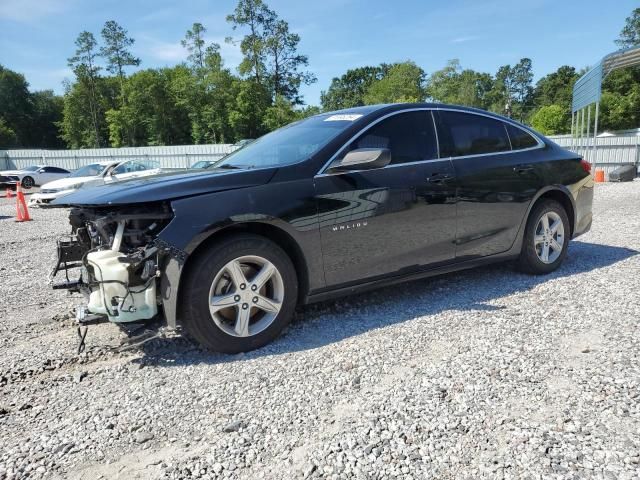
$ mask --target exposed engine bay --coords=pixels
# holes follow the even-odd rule
[[[106,317],[110,322],[121,323],[135,322],[153,318],[158,312],[157,283],[168,251],[156,242],[157,235],[174,216],[168,204],[161,203],[127,208],[120,207],[72,208],[70,213],[71,235],[58,241],[58,259],[51,278],[64,271],[65,281],[52,287],[82,293],[87,299],[86,312]],[[69,273],[79,270],[79,274]]]

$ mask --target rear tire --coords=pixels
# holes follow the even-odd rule
[[[35,184],[33,177],[29,176],[25,176],[22,180],[21,184],[25,189],[29,189],[33,187]]]
[[[548,199],[537,203],[530,213],[525,230],[522,248],[518,262],[518,267],[521,271],[532,274],[546,274],[555,270],[559,267],[566,256],[570,235],[570,223],[564,207],[556,201]]]
[[[180,317],[188,333],[202,345],[215,351],[233,354],[257,349],[274,340],[291,321],[297,303],[298,293],[298,282],[295,269],[288,255],[276,243],[257,235],[243,234],[227,238],[211,247],[193,260],[194,264],[181,287]]]

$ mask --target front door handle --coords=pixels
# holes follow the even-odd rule
[[[429,177],[425,180],[429,183],[443,183],[448,180],[452,178],[452,175],[445,173],[434,173]]]
[[[531,173],[534,169],[533,165],[527,164],[523,165],[514,166],[513,171],[519,174],[524,174]]]

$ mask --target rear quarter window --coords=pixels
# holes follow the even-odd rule
[[[538,146],[538,141],[530,134],[524,130],[520,128],[513,125],[508,124],[506,126],[513,150],[518,150],[530,148]]]

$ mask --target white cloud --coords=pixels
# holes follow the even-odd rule
[[[175,62],[180,62],[186,58],[186,52],[180,43],[172,43],[159,41],[150,47],[149,53],[154,59]]]
[[[68,9],[73,0],[0,0],[0,19],[4,19],[21,22],[30,22],[37,19],[60,13]]]
[[[472,36],[464,36],[455,38],[451,40],[451,43],[465,43],[467,42],[476,40],[480,38],[479,36],[475,36],[471,35]]]
[[[135,35],[137,39],[136,48],[136,54],[142,58],[143,62],[148,58],[155,61],[171,63],[178,63],[186,60],[188,53],[186,49],[181,45],[180,41],[170,42],[164,41],[148,34],[143,33]],[[212,37],[205,37],[206,44],[216,43],[220,45],[220,52],[227,68],[235,68],[240,63],[242,56],[239,45],[226,43],[224,38]]]
[[[161,40],[154,36],[148,33],[134,33],[133,35],[136,39],[136,43],[134,47],[135,53],[141,58],[144,64],[146,59],[172,63],[178,63],[186,59],[187,54],[185,50],[182,46],[179,41],[173,42]]]

